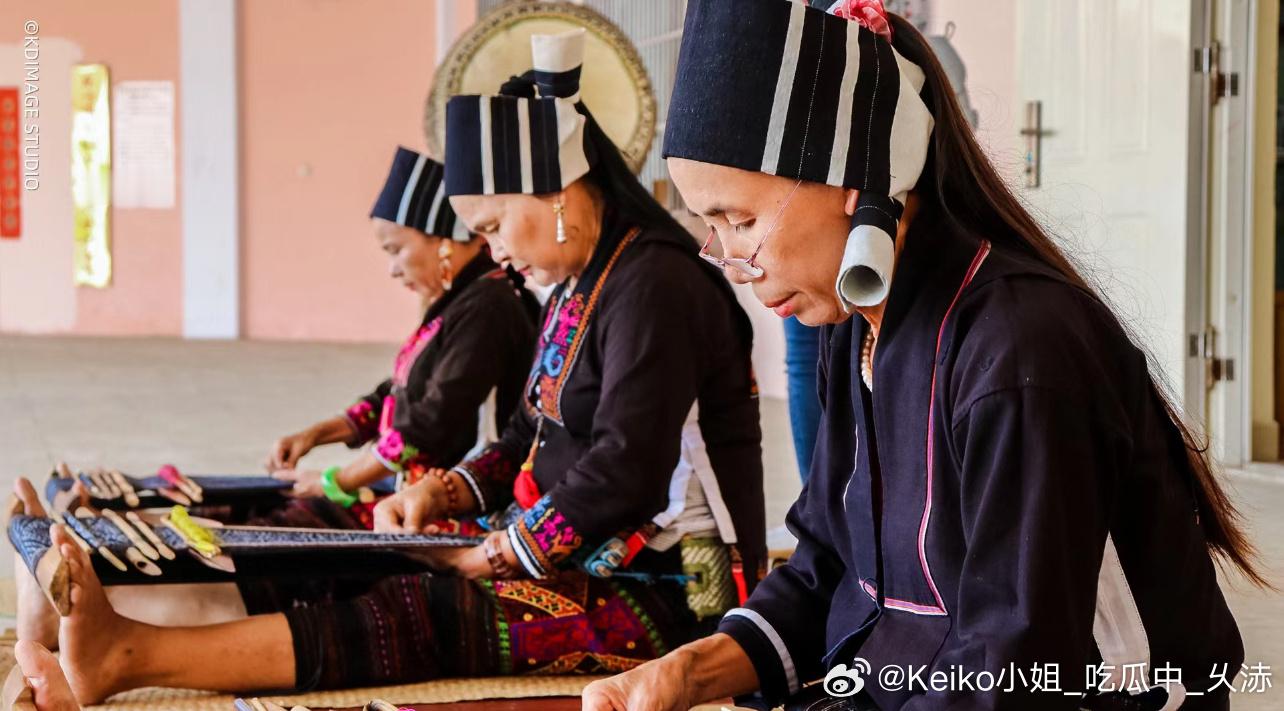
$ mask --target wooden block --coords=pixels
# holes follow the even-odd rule
[[[35,577],[51,603],[61,616],[65,617],[69,615],[71,610],[70,589],[70,580],[67,562],[61,555],[56,546],[51,546],[37,563]]]
[[[14,666],[8,675],[0,692],[0,709],[7,711],[36,711],[33,691],[27,683],[20,667]]]

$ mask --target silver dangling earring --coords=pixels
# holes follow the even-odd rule
[[[453,286],[453,270],[451,269],[450,260],[453,254],[453,243],[448,239],[443,239],[438,249],[439,265],[439,272],[443,290],[449,292]]]
[[[552,205],[556,216],[556,242],[559,244],[565,244],[568,240],[566,235],[564,219],[564,204],[560,199]]]

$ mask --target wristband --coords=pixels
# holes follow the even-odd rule
[[[513,569],[504,557],[499,541],[499,537],[506,534],[502,533],[493,533],[485,538],[483,542],[483,549],[491,567],[494,579],[509,579],[515,576]]]
[[[338,466],[332,466],[325,469],[321,476],[321,485],[326,498],[348,509],[359,500],[355,497],[343,490],[336,480],[336,476],[342,468]]]
[[[430,469],[430,474],[437,478],[443,487],[447,497],[447,503],[445,512],[446,518],[452,518],[460,514],[461,510],[458,492],[454,482],[449,478],[449,472],[439,469]]]

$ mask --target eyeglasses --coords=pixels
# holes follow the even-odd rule
[[[770,224],[752,253],[748,258],[732,258],[715,256],[709,253],[709,248],[716,235],[716,228],[711,227],[709,235],[699,253],[700,257],[706,261],[720,268],[737,270],[751,279],[757,279],[763,276],[763,269],[756,263],[756,259],[767,239],[773,232],[776,225],[801,183],[800,178],[781,205]]]

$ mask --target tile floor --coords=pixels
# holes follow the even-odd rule
[[[43,479],[58,458],[79,466],[110,465],[131,472],[152,472],[160,463],[172,462],[189,472],[257,472],[273,439],[338,411],[384,377],[396,348],[391,345],[308,344],[253,342],[190,342],[168,339],[109,339],[0,337],[0,448],[0,485],[6,492],[17,474]],[[1232,486],[1269,571],[1284,585],[1284,466],[1257,465],[1231,476]],[[1232,576],[1225,586],[1245,637],[1249,660],[1284,670],[1284,594],[1258,592]],[[784,402],[767,399],[763,407],[769,524],[778,525],[799,488]],[[1235,709],[1262,710],[1284,708],[1283,689],[1235,698]],[[329,447],[304,460],[317,468],[346,461],[352,455],[342,447]],[[0,590],[10,590],[7,566],[0,566]],[[12,600],[0,594],[0,616],[12,608]]]

